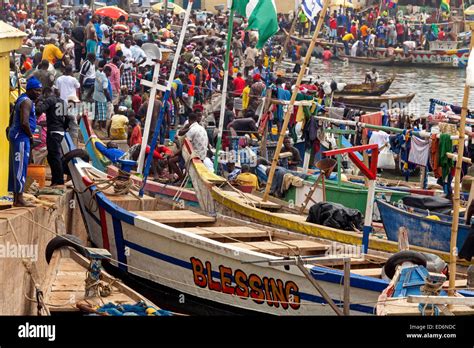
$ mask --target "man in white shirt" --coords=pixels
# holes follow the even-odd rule
[[[60,76],[56,81],[54,86],[59,92],[60,97],[63,101],[67,102],[70,96],[77,96],[77,92],[80,87],[80,84],[78,80],[72,76],[73,71],[72,64],[65,67],[64,75]]]
[[[123,65],[123,71],[121,75],[121,82],[122,86],[126,86],[129,93],[133,93],[135,87],[134,68],[134,61],[131,48],[132,41],[132,37],[127,37],[124,42],[124,45],[121,46],[121,49],[125,58],[125,61]]]
[[[199,123],[198,114],[193,112],[189,114],[189,128],[186,134],[186,138],[189,139],[193,147],[193,151],[199,156],[203,162],[207,156],[208,144],[208,136],[206,130]]]
[[[147,58],[147,57],[144,51],[141,47],[142,43],[142,40],[136,40],[134,45],[130,48],[132,53],[132,57],[134,61],[134,63],[138,66],[140,66],[146,62]]]
[[[377,82],[379,79],[379,74],[376,69],[377,68],[373,68],[372,71],[368,72],[366,75],[365,83],[369,83],[369,82],[373,84]]]

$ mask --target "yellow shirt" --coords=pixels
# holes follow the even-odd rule
[[[243,89],[242,96],[242,109],[245,110],[248,108],[249,101],[250,87],[251,86],[247,86]]]
[[[236,179],[237,183],[242,186],[250,186],[257,190],[259,186],[258,185],[258,179],[256,175],[251,173],[242,173],[238,175]]]
[[[348,41],[353,40],[355,39],[353,35],[350,33],[346,34],[342,39],[344,41]]]
[[[42,59],[44,60],[44,59],[48,60],[51,64],[53,64],[58,60],[63,58],[63,54],[59,48],[53,44],[47,44],[44,48]]]
[[[127,138],[127,132],[126,125],[127,127],[129,121],[127,117],[123,115],[114,115],[111,119],[110,138],[113,140],[126,140]]]

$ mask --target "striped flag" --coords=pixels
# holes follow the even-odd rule
[[[256,30],[259,34],[259,39],[257,44],[257,48],[262,48],[270,37],[277,33],[279,29],[276,6],[274,0],[234,0],[232,5],[234,9],[238,14],[247,18],[248,20],[248,25],[247,30]]]
[[[441,3],[441,9],[443,12],[450,13],[450,0],[442,0]]]
[[[319,13],[322,9],[323,5],[323,0],[303,0],[302,5],[302,9],[308,19],[315,23],[315,19]]]

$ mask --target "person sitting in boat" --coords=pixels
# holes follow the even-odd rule
[[[292,144],[292,140],[289,136],[285,136],[283,144],[284,146],[282,150],[282,153],[286,152],[291,153],[291,157],[289,158],[288,159],[288,169],[294,171],[298,170],[297,169],[298,165],[302,164],[302,161],[301,156],[299,150],[295,148]]]
[[[375,84],[379,79],[379,74],[376,69],[377,68],[373,68],[372,71],[371,71],[366,74],[365,83],[369,83]]]
[[[241,173],[236,177],[235,181],[237,185],[242,186],[249,186],[253,188],[254,190],[258,190],[259,188],[259,184],[258,179],[256,175],[250,172],[250,166],[245,164],[246,165],[242,165],[241,169]]]

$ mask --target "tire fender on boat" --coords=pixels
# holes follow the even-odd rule
[[[390,257],[385,264],[383,268],[383,273],[391,280],[395,274],[397,266],[402,264],[406,262],[410,262],[414,264],[419,265],[426,267],[427,261],[424,255],[418,252],[412,251],[403,251],[395,254]]]
[[[64,155],[62,160],[63,162],[63,169],[65,173],[65,174],[70,175],[68,164],[73,158],[77,158],[78,157],[85,161],[85,162],[89,162],[90,160],[89,154],[84,150],[82,149],[74,149]]]
[[[45,257],[48,264],[49,264],[55,250],[65,247],[71,247],[79,253],[85,257],[85,250],[83,246],[83,242],[77,237],[73,235],[69,235],[58,236],[54,237],[47,245],[45,249]]]

